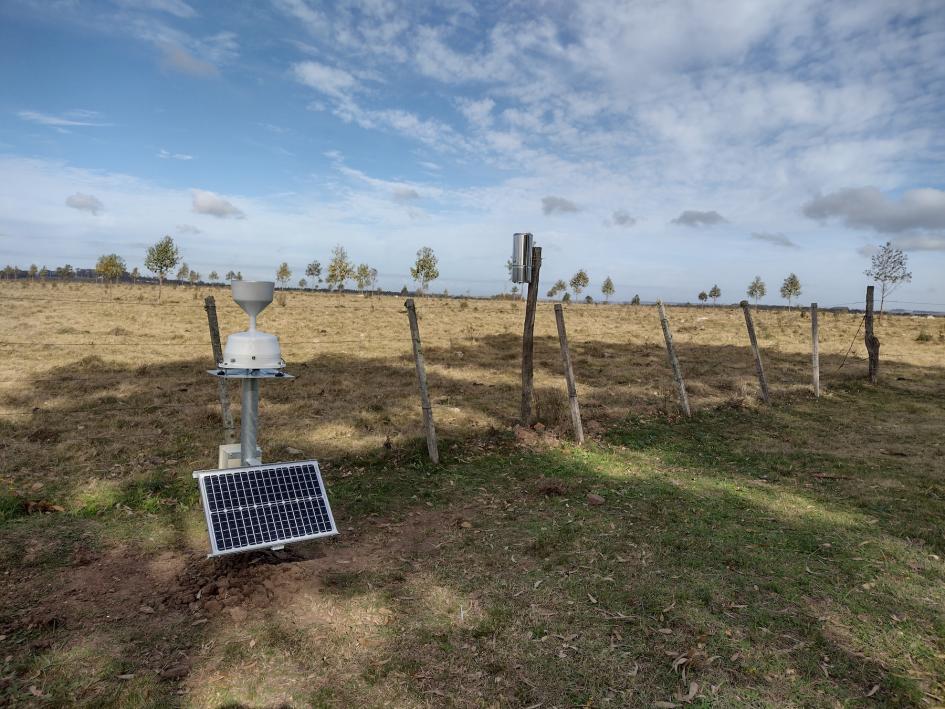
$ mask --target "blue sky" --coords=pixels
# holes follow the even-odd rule
[[[140,267],[145,247],[167,232],[179,242],[189,265],[203,273],[241,270],[245,276],[271,278],[278,263],[287,260],[299,278],[309,260],[327,261],[332,246],[343,242],[353,260],[376,266],[386,288],[402,286],[417,248],[429,244],[440,257],[439,291],[486,293],[502,291],[513,231],[530,230],[544,249],[543,282],[587,269],[593,296],[607,274],[617,283],[617,298],[688,300],[717,282],[726,302],[737,301],[756,273],[767,282],[771,303],[788,271],[801,277],[804,300],[832,304],[861,301],[871,247],[890,240],[908,252],[914,280],[893,298],[945,304],[945,7],[939,0],[830,2],[542,2],[504,3],[274,0],[237,5],[166,0],[6,0],[0,14],[0,263],[90,266],[99,254],[114,251]]]

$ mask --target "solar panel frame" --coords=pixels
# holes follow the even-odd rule
[[[192,474],[198,481],[211,547],[211,557],[263,549],[269,549],[303,541],[337,535],[337,530],[318,463],[314,460],[275,463],[235,468],[196,471]],[[241,540],[253,543],[236,543]]]

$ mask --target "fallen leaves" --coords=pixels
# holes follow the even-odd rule
[[[65,511],[63,506],[43,500],[34,501],[29,499],[26,503],[26,508],[27,514],[39,514],[60,513]]]

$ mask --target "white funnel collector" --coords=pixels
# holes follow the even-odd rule
[[[232,296],[238,305],[249,315],[250,325],[247,331],[232,334],[227,338],[223,360],[219,365],[222,369],[281,369],[286,365],[281,357],[281,351],[277,336],[256,330],[256,317],[273,301],[274,283],[261,281],[233,281],[231,285]]]

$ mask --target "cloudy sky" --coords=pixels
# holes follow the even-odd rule
[[[283,259],[300,275],[309,260],[326,261],[333,244],[345,243],[352,258],[378,267],[384,287],[400,287],[417,248],[428,244],[439,254],[442,277],[434,287],[479,294],[503,290],[513,231],[531,230],[544,250],[543,282],[587,268],[594,296],[607,274],[617,283],[617,298],[688,300],[717,282],[727,303],[739,300],[756,273],[767,281],[771,303],[788,271],[798,273],[806,300],[829,304],[862,301],[870,249],[888,240],[908,251],[914,281],[894,296],[904,301],[945,303],[945,5],[940,0],[730,1],[435,2],[274,0],[232,5],[168,0],[4,0],[0,13],[0,263],[90,266],[100,253],[115,251],[140,267],[146,245],[167,233],[175,236],[192,268],[270,278]]]

